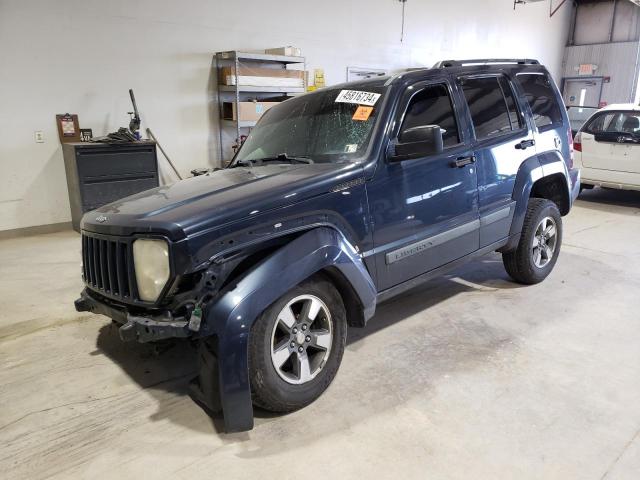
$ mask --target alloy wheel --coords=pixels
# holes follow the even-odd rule
[[[557,226],[555,220],[551,217],[544,217],[540,222],[536,228],[533,241],[532,250],[532,256],[534,264],[537,268],[543,268],[552,260],[557,244]]]
[[[280,377],[288,383],[293,384],[303,384],[309,382],[318,375],[328,360],[332,344],[332,325],[330,311],[324,302],[316,296],[310,295],[301,295],[290,300],[280,312],[273,328],[271,339],[271,358],[273,366]]]

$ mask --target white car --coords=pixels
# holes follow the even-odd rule
[[[581,188],[593,188],[593,186],[630,190],[640,190],[640,106],[632,104],[612,104],[595,112],[585,123],[576,134],[574,141],[575,159],[576,167],[581,168]]]

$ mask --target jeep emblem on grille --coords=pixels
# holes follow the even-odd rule
[[[100,223],[103,223],[107,221],[107,217],[103,215],[97,216],[95,220]]]

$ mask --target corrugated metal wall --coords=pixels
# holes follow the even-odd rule
[[[579,4],[575,13],[575,21],[564,56],[563,71],[563,78],[578,76],[578,69],[581,64],[593,64],[599,66],[592,75],[600,77],[610,77],[610,83],[603,83],[601,101],[608,104],[636,102],[639,70],[638,65],[640,30],[640,7],[626,0],[600,0]]]
[[[639,42],[621,42],[617,43],[583,45],[566,47],[563,70],[563,78],[578,76],[578,68],[580,64],[595,64],[599,68],[594,72],[594,76],[610,76],[610,82],[603,84],[601,101],[605,101],[609,104],[634,102],[638,71],[637,61]]]

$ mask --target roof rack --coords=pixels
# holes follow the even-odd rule
[[[499,64],[510,64],[533,65],[540,65],[539,61],[535,59],[471,59],[469,60],[444,60],[436,63],[432,68],[439,68],[461,66],[468,65]]]

